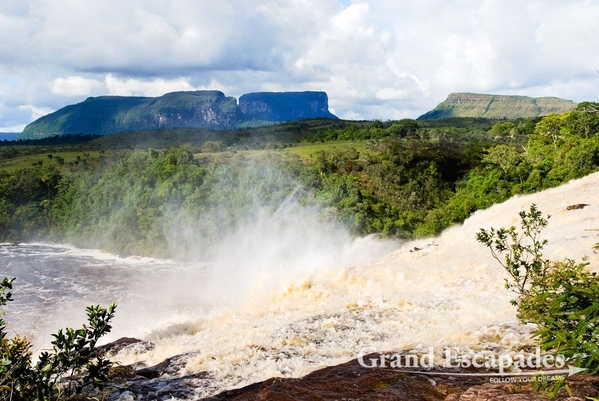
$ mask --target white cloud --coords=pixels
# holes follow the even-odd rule
[[[30,111],[32,120],[38,119],[39,118],[53,111],[53,110],[46,108],[42,108],[29,104],[25,105],[21,105],[17,108],[23,111]]]
[[[129,96],[160,96],[169,92],[195,90],[186,79],[182,78],[166,80],[161,78],[149,80],[142,80],[133,78],[121,79],[108,74],[105,79],[105,84],[108,94],[112,95]]]
[[[6,133],[10,133],[21,132],[25,128],[26,124],[20,124],[18,125],[10,126],[0,127],[0,132]]]
[[[376,99],[385,100],[395,100],[405,98],[406,94],[408,93],[404,90],[400,89],[388,88],[383,88],[379,90],[378,90],[375,95]]]
[[[154,96],[175,90],[218,89],[237,97],[246,92],[266,90],[326,90],[332,107],[339,116],[347,118],[394,118],[399,115],[415,117],[433,107],[452,91],[525,94],[534,96],[548,94],[578,100],[596,100],[599,91],[596,71],[599,67],[599,52],[594,51],[599,33],[599,3],[587,0],[484,0],[423,0],[416,2],[405,0],[179,0],[175,2],[164,0],[105,0],[101,2],[60,0],[3,0],[0,7],[0,128],[29,122],[31,116],[18,108],[22,104],[45,110],[54,110],[90,96],[106,94]]]
[[[78,96],[87,96],[102,86],[102,83],[93,79],[88,79],[78,76],[70,76],[65,78],[60,77],[53,80],[50,84],[51,92],[56,95],[69,97]]]

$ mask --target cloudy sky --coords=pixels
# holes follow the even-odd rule
[[[0,131],[18,131],[38,117],[95,95],[133,95],[156,96],[179,90],[217,89],[234,98],[248,92],[321,90],[328,92],[331,111],[340,117],[351,119],[394,119],[417,116],[434,107],[451,92],[464,91],[482,93],[556,96],[577,101],[599,101],[599,0],[192,0],[0,0]]]

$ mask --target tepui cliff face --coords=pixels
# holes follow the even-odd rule
[[[282,92],[278,93],[270,92],[261,92],[246,94],[241,96],[239,102],[239,106],[242,112],[248,117],[255,120],[278,121],[293,121],[298,119],[323,117],[328,118],[337,118],[328,111],[328,98],[325,92]]]
[[[473,117],[506,119],[529,118],[539,117],[552,113],[563,113],[572,110],[576,107],[576,103],[571,101],[553,97],[534,98],[525,96],[512,96],[465,93],[451,93],[445,101],[441,103],[432,110],[419,117],[418,120],[427,120],[456,117]]]
[[[83,102],[68,106],[38,119],[27,126],[18,139],[35,139],[60,135],[97,134],[105,135],[121,132],[161,128],[184,127],[219,129],[237,129],[244,123],[256,120],[264,122],[275,122],[292,121],[309,118],[337,118],[328,111],[328,98],[325,92],[312,92],[254,93],[241,96],[239,106],[235,98],[226,96],[221,91],[189,91],[168,93],[160,97],[137,97],[105,96],[88,98]]]

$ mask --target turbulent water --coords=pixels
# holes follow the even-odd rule
[[[538,194],[518,197],[475,214],[462,225],[451,228],[437,238],[400,244],[369,238],[353,240],[344,232],[334,233],[328,225],[306,228],[305,219],[293,219],[293,213],[286,213],[283,226],[276,216],[263,216],[265,224],[254,224],[235,234],[230,242],[222,245],[223,259],[215,265],[190,264],[146,259],[123,259],[95,252],[41,244],[0,247],[1,273],[18,277],[14,304],[9,307],[7,318],[16,330],[32,333],[39,344],[47,343],[49,330],[57,326],[81,324],[85,304],[115,302],[119,304],[113,338],[123,335],[142,337],[155,343],[155,349],[127,350],[115,357],[124,364],[142,361],[152,365],[175,355],[185,354],[183,367],[177,374],[209,372],[201,381],[200,397],[272,377],[299,377],[323,366],[341,363],[356,357],[361,351],[425,350],[433,346],[440,359],[444,347],[459,347],[465,352],[484,349],[493,352],[516,350],[530,343],[531,327],[517,324],[510,292],[504,289],[505,272],[474,237],[479,228],[518,225],[518,212],[535,203],[543,213],[552,215],[544,235],[549,241],[544,255],[553,259],[588,257],[592,269],[599,270],[599,256],[591,249],[599,240],[599,173]],[[569,204],[590,204],[583,209],[567,210]]]
[[[5,309],[8,329],[30,338],[36,349],[47,347],[52,339],[51,334],[61,327],[78,327],[85,322],[85,307],[94,304],[107,305],[114,302],[118,304],[118,311],[113,332],[111,338],[127,335],[141,335],[157,322],[185,320],[193,313],[210,310],[210,301],[189,290],[192,282],[197,289],[206,275],[207,266],[200,264],[181,264],[170,261],[147,258],[122,258],[99,251],[79,249],[68,246],[34,243],[15,246],[7,244],[0,245],[0,276],[16,277],[13,287],[13,300]]]

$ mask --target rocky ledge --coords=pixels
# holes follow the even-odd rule
[[[222,401],[226,400],[243,401],[271,400],[275,401],[298,400],[349,400],[442,401],[537,401],[546,400],[527,383],[490,383],[488,377],[458,375],[465,372],[472,373],[482,371],[466,369],[439,369],[424,375],[416,371],[400,372],[393,368],[366,368],[360,365],[356,359],[340,365],[323,368],[301,378],[275,378],[201,399],[198,394],[205,393],[216,386],[210,372],[185,374],[185,361],[189,355],[178,355],[153,366],[147,366],[143,363],[115,368],[112,373],[113,383],[109,386],[110,392],[105,399],[125,401],[140,400],[191,400]],[[553,400],[584,401],[599,397],[599,376],[577,375],[566,378],[571,395],[563,388]],[[140,340],[125,338],[102,347],[101,351],[112,355],[126,347],[149,350],[154,345]],[[378,357],[375,353],[366,358]]]

